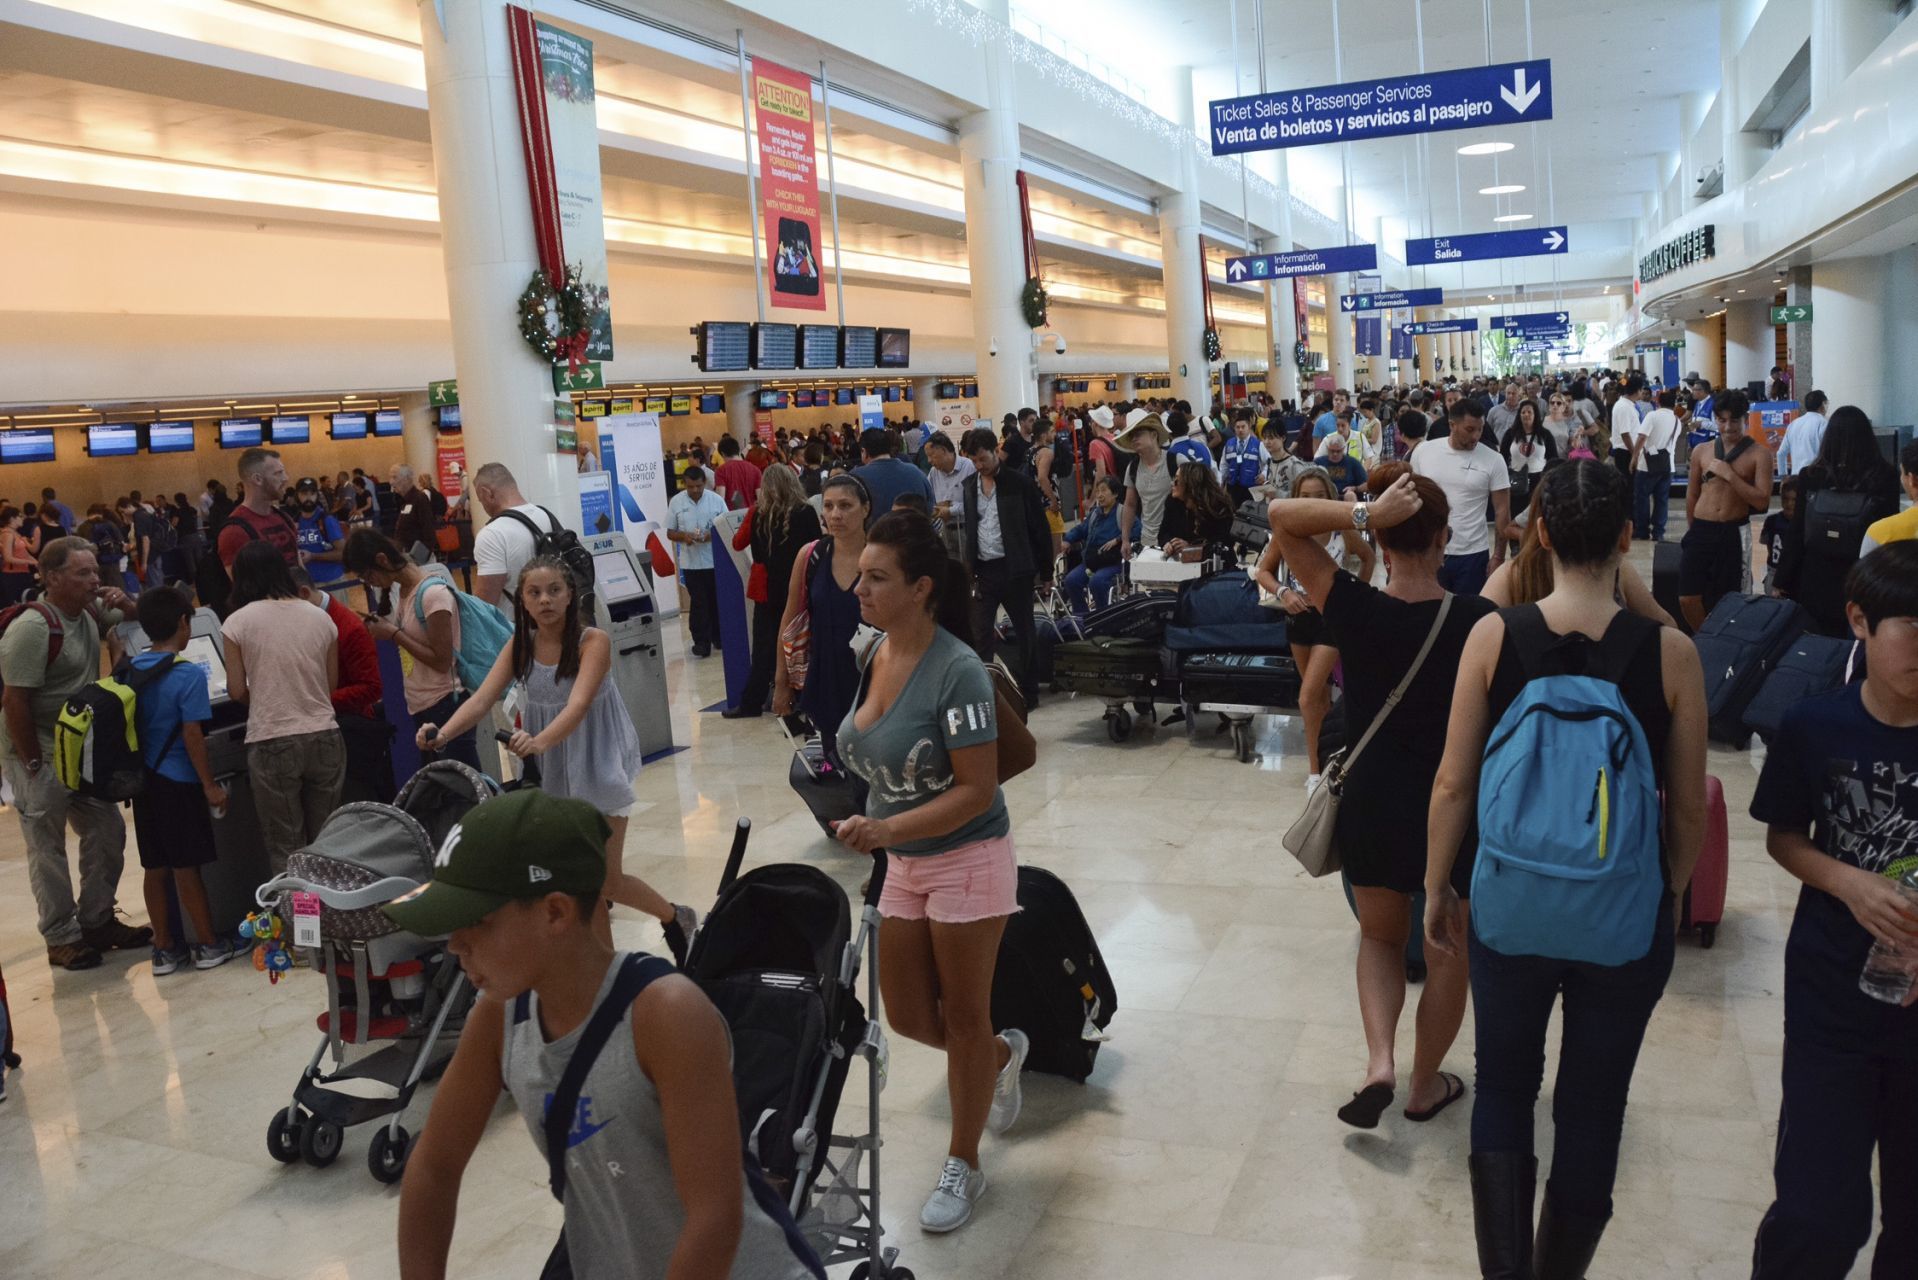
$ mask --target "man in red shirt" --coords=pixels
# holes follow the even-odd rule
[[[295,568],[290,572],[304,599],[325,611],[335,626],[338,638],[338,682],[330,697],[336,712],[365,717],[373,716],[383,697],[383,685],[375,643],[358,614],[315,586],[306,568]]]
[[[775,455],[756,434],[751,445],[746,451],[744,459],[763,473],[776,459]]]
[[[238,551],[250,541],[265,540],[273,544],[291,569],[300,567],[298,525],[279,507],[287,487],[287,473],[278,451],[256,447],[243,450],[238,460],[238,472],[244,494],[241,504],[233,509],[217,538],[217,555],[229,574]]]
[[[741,458],[739,443],[730,434],[723,437],[719,443],[719,451],[723,460],[715,475],[715,489],[732,510],[752,507],[762,480],[761,468]]]

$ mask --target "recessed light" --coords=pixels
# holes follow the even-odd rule
[[[347,395],[342,398],[348,401],[352,401],[358,399],[357,395]]]
[[[1495,196],[1521,193],[1527,188],[1520,184],[1504,184],[1491,186],[1479,189],[1479,195]]]
[[[1481,142],[1458,147],[1458,154],[1473,156],[1491,155],[1506,152],[1514,149],[1515,144],[1508,142]]]
[[[1738,293],[1742,294],[1748,291],[1742,288],[1737,290]]]
[[[1534,215],[1530,213],[1510,213],[1495,217],[1493,221],[1499,223],[1519,222],[1532,219]]]

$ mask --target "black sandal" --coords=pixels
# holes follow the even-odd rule
[[[1381,1083],[1373,1083],[1355,1093],[1351,1101],[1339,1108],[1337,1115],[1340,1120],[1354,1127],[1367,1130],[1376,1128],[1383,1113],[1394,1100],[1394,1087]]]
[[[1435,1118],[1448,1107],[1466,1094],[1466,1087],[1461,1078],[1451,1073],[1440,1071],[1439,1076],[1447,1084],[1447,1092],[1442,1100],[1427,1110],[1415,1112],[1409,1108],[1403,1113],[1408,1120],[1415,1122],[1427,1122]]]

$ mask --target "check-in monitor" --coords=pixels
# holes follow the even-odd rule
[[[609,605],[620,604],[646,595],[646,586],[638,573],[630,554],[624,551],[608,551],[594,554],[595,572],[598,593]]]
[[[227,700],[227,675],[223,654],[218,637],[200,634],[190,636],[183,652],[184,659],[200,667],[206,676],[210,701],[216,705]]]

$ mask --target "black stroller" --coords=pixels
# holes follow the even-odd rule
[[[728,1022],[733,1040],[735,1089],[748,1153],[786,1200],[801,1230],[826,1266],[857,1261],[851,1280],[913,1280],[911,1270],[893,1265],[898,1249],[883,1246],[879,1196],[880,1096],[886,1060],[884,1032],[861,1004],[858,987],[862,956],[866,964],[866,1000],[877,1009],[877,908],[886,862],[877,857],[855,934],[846,892],[819,868],[803,864],[773,864],[740,874],[751,822],[740,819],[715,904],[693,940],[684,971],[700,984]],[[836,1110],[854,1057],[865,1058],[869,1075],[867,1133],[855,1138],[832,1133]]]
[[[327,985],[327,1008],[316,1020],[322,1036],[286,1107],[274,1111],[266,1139],[273,1159],[325,1167],[339,1155],[345,1128],[390,1116],[374,1135],[368,1151],[369,1170],[382,1183],[396,1182],[404,1170],[413,1139],[399,1121],[421,1079],[435,1079],[446,1067],[474,996],[445,944],[400,931],[377,907],[432,879],[435,851],[467,811],[500,791],[491,779],[456,761],[426,764],[400,791],[393,805],[353,802],[332,813],[313,842],[290,856],[287,871],[259,888],[255,899],[292,925],[291,895],[310,892],[320,903],[320,947],[305,950]],[[347,1045],[368,1046],[376,1041],[388,1042],[347,1062]],[[320,1069],[330,1050],[333,1071]],[[348,1081],[375,1085],[369,1092]]]

